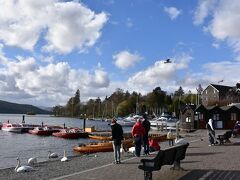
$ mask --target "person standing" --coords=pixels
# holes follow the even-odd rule
[[[142,124],[145,130],[145,133],[143,137],[143,141],[144,151],[145,155],[149,155],[149,135],[150,127],[150,123],[147,118],[147,114],[146,112],[143,116],[144,120],[143,118]]]
[[[132,136],[134,141],[135,147],[135,155],[138,157],[140,157],[141,151],[141,146],[144,134],[145,134],[145,130],[141,122],[141,121],[140,117],[139,120],[138,118],[132,129]]]
[[[171,128],[167,134],[167,139],[169,143],[169,146],[173,146],[174,145],[173,138],[173,134],[171,130]]]
[[[120,151],[121,145],[123,138],[123,130],[121,125],[117,123],[116,119],[114,118],[113,118],[111,123],[112,135],[112,139],[114,154],[114,161],[115,159],[114,163],[116,164],[120,164],[121,162],[121,158]]]
[[[210,146],[214,145],[218,143],[216,140],[215,133],[213,126],[213,120],[211,119],[209,119],[208,123],[206,125],[207,131],[208,129],[209,140],[210,144],[208,145]]]

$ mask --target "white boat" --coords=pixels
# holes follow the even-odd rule
[[[143,118],[141,115],[134,115],[133,114],[129,115],[129,116],[124,118],[123,120],[130,121],[134,121],[135,122],[138,120],[136,119]]]
[[[167,125],[165,121],[155,120],[151,120],[149,121],[150,123],[151,129],[156,130],[162,130],[167,129]]]
[[[3,131],[14,132],[18,133],[22,133],[24,131],[25,127],[24,128],[21,124],[15,123],[3,123],[2,128]]]
[[[176,129],[176,123],[178,120],[177,118],[170,115],[166,113],[164,113],[159,117],[157,117],[152,120],[150,120],[151,128],[151,129],[158,130],[167,130],[172,129],[172,130]]]
[[[120,124],[122,126],[126,127],[130,127],[134,125],[135,123],[135,121],[127,120],[119,120],[117,121],[119,125]]]

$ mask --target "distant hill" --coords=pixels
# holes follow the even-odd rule
[[[42,106],[38,106],[39,109],[40,107],[40,109],[52,112],[53,111],[53,107],[48,107]]]
[[[36,114],[51,114],[51,111],[44,110],[32,105],[22,104],[13,103],[5,101],[0,100],[0,113],[13,114],[27,114],[29,112],[34,112]]]

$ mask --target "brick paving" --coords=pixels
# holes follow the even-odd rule
[[[231,138],[231,143],[227,143],[223,145],[218,145],[209,147],[208,139],[206,130],[199,130],[193,133],[185,134],[182,136],[191,143],[190,144],[187,150],[186,157],[181,163],[181,166],[186,170],[182,171],[176,171],[170,170],[170,166],[163,166],[160,171],[153,171],[153,179],[156,180],[161,179],[172,180],[179,179],[183,180],[206,179],[230,179],[234,180],[240,179],[240,158],[239,154],[240,150],[240,138]],[[78,180],[128,180],[126,179],[137,180],[144,179],[143,171],[138,169],[138,165],[140,164],[140,159],[145,157],[140,157],[140,158],[129,156],[129,158],[125,157],[125,160],[120,164],[115,165],[113,164],[106,164],[102,166],[98,166],[94,168],[81,171],[68,175],[57,178],[57,179]],[[216,134],[222,134],[226,130],[216,131]],[[146,158],[153,158],[154,156],[153,154]],[[161,146],[163,149],[167,146],[166,144]]]

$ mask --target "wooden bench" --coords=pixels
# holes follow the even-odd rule
[[[220,144],[220,145],[226,143],[226,142],[230,142],[230,140],[228,139],[230,139],[232,135],[232,131],[226,131],[224,134],[220,135],[219,134],[217,139],[219,140]]]
[[[160,170],[163,165],[173,165],[172,170],[181,170],[180,161],[184,159],[185,157],[186,152],[187,148],[189,145],[189,143],[185,143],[187,144],[178,145],[164,150],[160,150],[155,157],[156,158],[150,159],[141,159],[141,163],[143,163],[143,164],[138,166],[138,168],[144,171],[144,176],[145,180],[152,180],[152,171],[156,171]]]

